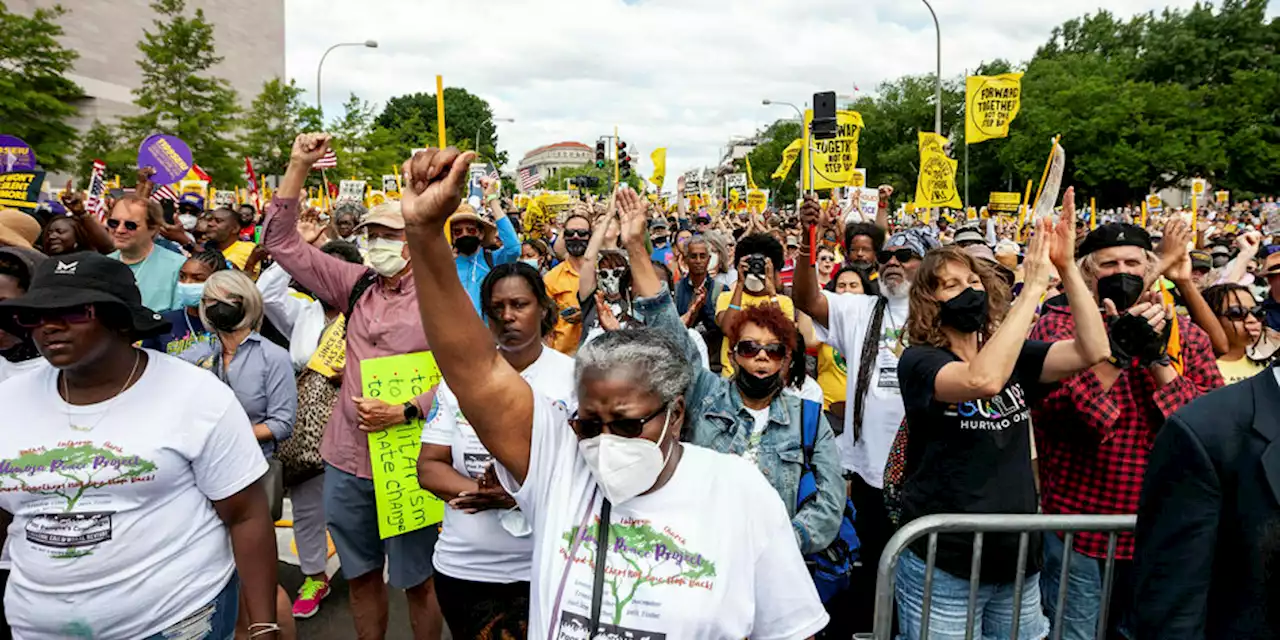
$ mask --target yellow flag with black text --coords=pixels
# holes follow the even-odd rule
[[[779,167],[774,172],[771,177],[776,180],[785,178],[790,171],[795,162],[798,157],[803,145],[802,139],[795,139],[784,149]]]
[[[654,172],[649,181],[654,184],[659,192],[661,192],[665,178],[666,148],[657,148],[651,154],[651,159],[654,165]]]
[[[919,132],[918,139],[920,158],[920,169],[914,203],[917,208],[961,208],[961,200],[957,192],[955,180],[957,165],[957,161],[947,157],[942,147],[947,141],[946,137],[930,132]]]
[[[755,183],[749,155],[748,153],[744,158],[746,165],[746,175],[749,189],[753,190],[757,188]]]
[[[807,166],[802,166],[801,178],[807,189],[811,178],[813,183],[812,189],[821,190],[853,185],[857,177],[858,145],[861,131],[864,127],[862,116],[856,111],[836,111],[837,133],[835,138],[827,140],[810,139],[813,171],[812,179]],[[808,129],[813,118],[813,109],[806,110],[804,126]]]
[[[976,144],[990,139],[1007,137],[1010,124],[1016,117],[1020,109],[1021,80],[1023,73],[1010,73],[993,76],[971,76],[966,78],[966,118],[965,139],[967,144]]]

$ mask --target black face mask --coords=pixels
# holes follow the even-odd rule
[[[0,356],[10,363],[19,363],[28,361],[41,356],[33,340],[28,337],[16,346],[4,350],[0,350]]]
[[[582,239],[566,239],[565,242],[566,251],[571,255],[575,257],[582,257],[586,252],[589,241]]]
[[[235,330],[245,316],[245,312],[242,306],[219,301],[208,305],[205,310],[205,314],[213,329],[220,332],[229,333]]]
[[[480,248],[481,239],[477,236],[462,236],[454,239],[454,246],[460,255],[472,255]]]
[[[780,391],[783,387],[783,382],[781,376],[781,370],[769,376],[759,377],[752,374],[739,366],[734,379],[737,387],[743,397],[754,400],[763,400]]]
[[[985,326],[988,318],[987,293],[971,287],[942,304],[939,313],[939,318],[943,326],[946,326],[966,334],[976,332]]]
[[[652,237],[652,243],[654,247],[663,247],[668,243],[668,239],[665,235],[660,237]]]
[[[1111,300],[1119,313],[1125,311],[1134,305],[1141,296],[1145,288],[1144,279],[1140,276],[1127,273],[1117,273],[1099,279],[1097,283],[1097,292],[1100,300]]]

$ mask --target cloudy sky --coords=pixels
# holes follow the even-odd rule
[[[313,92],[316,63],[330,43],[376,39],[378,49],[350,48],[336,50],[324,63],[325,112],[335,114],[350,91],[379,106],[392,96],[420,91],[434,93],[436,74],[443,74],[446,86],[460,86],[487,99],[497,116],[516,120],[498,125],[500,146],[509,152],[511,169],[530,148],[567,139],[589,144],[618,125],[641,172],[651,174],[650,151],[668,147],[668,176],[716,163],[728,140],[795,113],[785,107],[760,105],[764,98],[804,105],[816,91],[871,92],[883,80],[934,70],[934,25],[923,2],[909,0],[487,0],[287,0],[287,73]],[[996,57],[1025,62],[1058,23],[1101,7],[1101,0],[932,0],[942,27],[943,75],[959,76],[965,68]],[[1121,16],[1193,4],[1193,0],[1106,0],[1109,10]]]

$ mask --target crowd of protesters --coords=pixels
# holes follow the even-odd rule
[[[73,190],[35,214],[0,210],[0,403],[13,417],[0,440],[0,538],[3,542],[3,638],[294,638],[331,593],[330,539],[347,586],[355,638],[386,638],[391,587],[406,594],[413,638],[503,638],[849,638],[872,629],[878,561],[897,528],[930,514],[1138,514],[1137,532],[1031,535],[1022,567],[1017,534],[989,534],[980,564],[971,561],[972,536],[949,533],[910,545],[896,561],[894,632],[901,638],[1093,638],[1104,615],[1107,638],[1270,638],[1280,634],[1280,456],[1280,374],[1270,366],[1280,344],[1280,235],[1271,235],[1271,203],[1255,201],[1139,219],[1133,209],[1106,210],[1095,225],[1068,187],[1055,214],[1018,222],[992,217],[893,215],[893,189],[881,186],[876,215],[815,195],[767,212],[660,204],[623,186],[607,198],[575,200],[534,232],[491,177],[466,201],[473,153],[431,148],[404,162],[402,197],[368,208],[348,201],[327,212],[308,206],[305,183],[331,143],[328,134],[301,134],[270,204],[207,209],[197,194],[164,203],[152,198],[149,171],[99,219]],[[382,537],[368,434],[419,421],[424,425],[416,465],[419,485],[447,503],[442,524]],[[430,350],[444,381],[396,404],[362,393],[362,361]],[[304,582],[295,594],[278,584],[276,527],[291,527]]]

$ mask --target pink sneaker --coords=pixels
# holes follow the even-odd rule
[[[294,618],[305,619],[314,616],[319,610],[321,601],[330,594],[330,588],[328,579],[319,580],[308,576],[299,590],[297,599],[293,602],[292,613]]]

